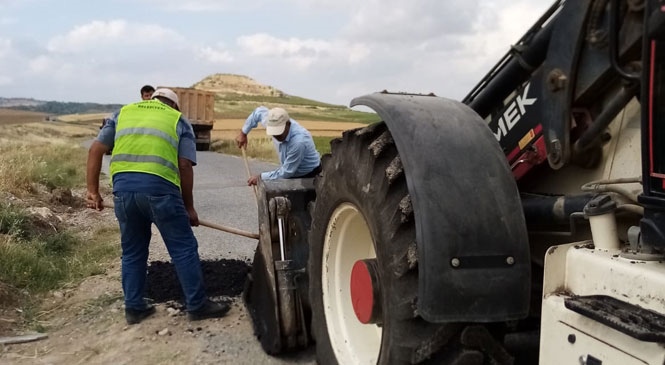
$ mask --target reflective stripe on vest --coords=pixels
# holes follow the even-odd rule
[[[156,100],[149,100],[128,105],[122,108],[118,116],[114,145],[110,166],[110,172],[112,176],[121,172],[137,172],[153,174],[161,177],[171,182],[180,188],[180,179],[178,165],[178,150],[179,138],[176,129],[181,113]]]

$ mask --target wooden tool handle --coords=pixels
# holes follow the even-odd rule
[[[245,231],[213,223],[203,220],[199,219],[199,224],[206,227],[211,228],[222,231],[250,238],[259,239],[259,234]],[[104,202],[103,205],[107,208],[114,208],[113,202]]]
[[[243,146],[241,149],[248,179],[251,178],[251,172],[249,168],[245,147]],[[258,207],[258,193],[256,185],[253,185],[254,196],[257,207]]]
[[[237,229],[216,224],[199,219],[199,224],[207,227],[234,234],[250,238],[259,239],[259,234],[245,231]]]

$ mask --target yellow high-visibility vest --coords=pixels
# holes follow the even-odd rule
[[[127,105],[121,109],[117,119],[115,138],[110,166],[111,176],[123,172],[138,172],[151,174],[159,176],[171,182],[180,188],[180,180],[178,164],[178,151],[179,137],[175,129],[182,114],[157,100],[149,100]]]

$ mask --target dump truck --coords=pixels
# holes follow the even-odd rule
[[[331,152],[322,157],[322,173],[315,178],[263,181],[259,183],[259,241],[244,298],[263,350],[274,355],[314,346],[320,364],[665,364],[665,91],[665,4],[657,0],[557,0],[461,101],[420,92],[412,94],[381,92],[354,98],[349,105],[370,107],[383,121],[346,132],[331,142]]]
[[[214,112],[215,94],[212,92],[193,88],[171,87],[167,87],[176,93],[178,97],[180,110],[185,118],[191,123],[196,137],[196,147],[197,151],[209,151],[211,142],[211,131],[214,125]]]

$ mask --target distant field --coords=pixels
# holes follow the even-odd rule
[[[54,122],[39,121],[32,122],[4,124],[0,129],[0,145],[5,146],[11,145],[38,144],[70,144],[72,139],[79,140],[86,140],[94,138],[99,130],[96,127],[79,124],[65,123],[56,121]]]
[[[48,114],[42,113],[1,108],[0,109],[0,125],[13,124],[18,124],[38,122],[43,122]]]
[[[366,126],[366,124],[362,123],[328,122],[321,121],[299,120],[297,122],[310,131],[313,136],[328,137],[337,137],[341,136],[343,131]],[[211,138],[214,140],[218,139],[222,140],[235,138],[246,119],[217,119],[214,125]],[[249,138],[265,138],[266,134],[263,128],[258,128],[249,134]]]
[[[73,124],[94,125],[101,124],[101,120],[109,113],[77,114],[55,116],[45,113],[0,108],[0,125],[20,124],[44,122],[47,123],[54,123],[55,120],[47,121],[47,118],[57,118],[57,121]]]
[[[59,121],[68,122],[98,122],[101,124],[102,119],[109,116],[112,113],[93,113],[91,114],[76,114],[62,115],[57,117]]]

